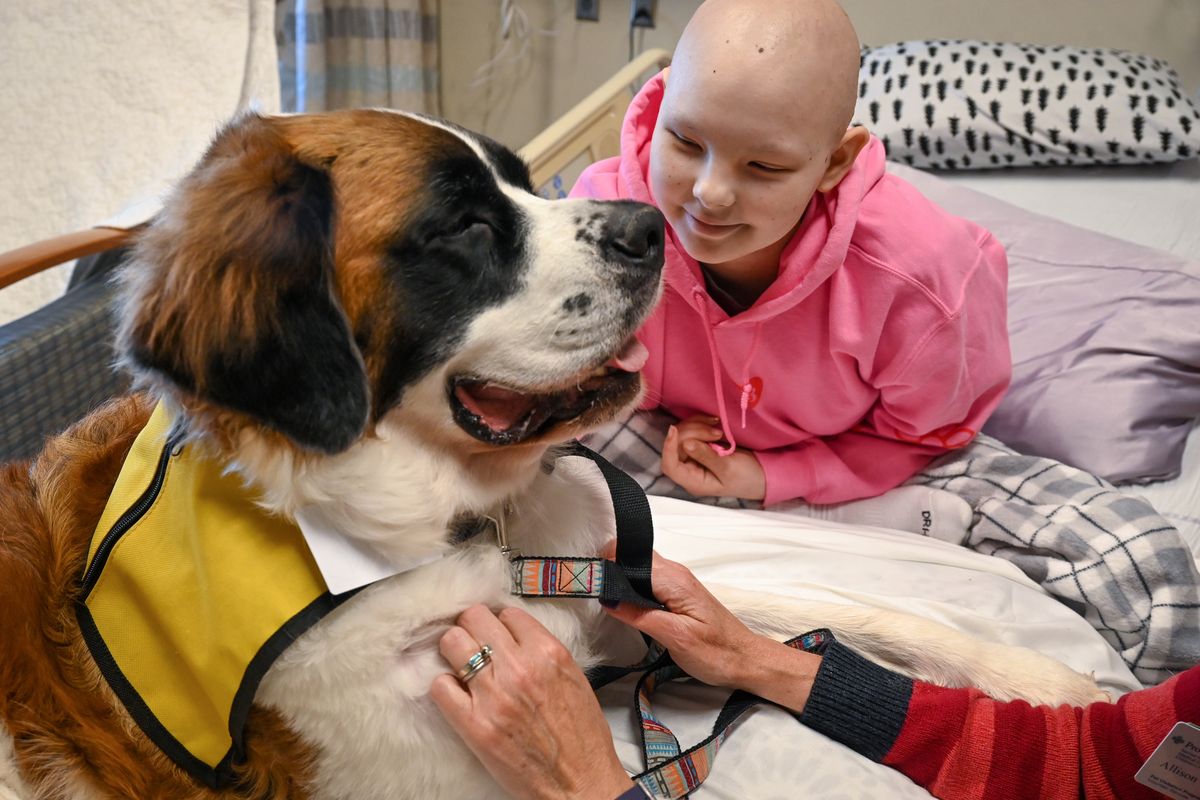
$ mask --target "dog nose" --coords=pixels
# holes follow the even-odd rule
[[[663,261],[664,216],[652,206],[631,202],[621,202],[611,211],[603,230],[601,243],[607,257],[627,266],[642,269],[660,269]]]

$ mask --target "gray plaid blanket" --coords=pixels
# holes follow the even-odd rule
[[[1141,498],[1125,494],[1096,476],[1049,459],[1022,455],[989,437],[980,436],[975,442],[936,461],[908,484],[948,492],[965,501],[973,512],[968,523],[947,535],[945,525],[935,534],[988,555],[1009,560],[1053,596],[1082,614],[1121,656],[1141,683],[1154,685],[1200,662],[1200,578],[1192,555],[1176,529]],[[642,412],[589,436],[589,444],[637,480],[647,493],[695,500],[660,472],[661,451],[667,428],[675,420],[662,412]],[[855,518],[853,502],[840,508],[809,506],[797,502],[780,509],[818,518]],[[930,510],[890,526],[928,535],[932,532]],[[700,502],[744,508],[760,508],[760,504],[729,498],[703,498]],[[867,501],[861,501],[866,512],[859,521],[872,521]]]

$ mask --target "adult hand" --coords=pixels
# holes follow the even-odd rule
[[[711,496],[734,497],[752,500],[762,500],[765,495],[765,474],[755,455],[750,450],[738,449],[724,457],[713,449],[713,443],[721,441],[724,436],[717,417],[701,415],[692,417],[668,429],[662,453],[662,469],[664,474],[686,491],[695,496]]]
[[[616,756],[610,730],[586,678],[562,644],[534,618],[519,608],[505,608],[496,615],[480,604],[464,611],[440,640],[440,651],[453,670],[458,670],[486,643],[492,650],[491,662],[464,685],[453,674],[440,674],[430,687],[432,699],[461,738],[506,791],[518,798],[574,798],[578,800],[611,800],[634,785]]]
[[[666,610],[650,609],[626,603],[606,609],[610,615],[650,636],[667,647],[676,663],[693,677],[713,685],[744,690],[773,701],[798,713],[803,710],[821,660],[819,656],[796,650],[752,631],[706,589],[688,568],[654,552],[652,563],[652,588],[657,599],[666,606]],[[614,558],[615,541],[605,549],[605,557]]]

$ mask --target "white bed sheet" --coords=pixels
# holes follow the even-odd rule
[[[703,581],[756,589],[801,599],[878,606],[916,613],[985,639],[1029,646],[1083,671],[1094,671],[1101,686],[1118,695],[1139,686],[1117,655],[1082,618],[1044,592],[1009,563],[933,539],[885,529],[817,521],[779,513],[723,509],[652,496],[657,549],[666,556],[689,565]],[[839,796],[850,797],[926,798],[930,796],[895,771],[870,762],[838,744],[812,733],[786,714],[775,709],[760,709],[735,730],[719,754],[711,780],[695,796],[702,798],[754,799]],[[686,748],[706,736],[725,694],[691,684],[659,690],[654,706]],[[632,683],[627,680],[600,692],[624,767],[634,773],[642,768],[632,712]]]
[[[999,198],[1026,209],[1142,245],[1168,251],[1184,258],[1200,261],[1200,158],[1166,164],[1133,166],[1050,168],[952,172],[936,171],[938,177]]]

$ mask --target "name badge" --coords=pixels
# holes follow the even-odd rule
[[[1200,800],[1200,727],[1186,722],[1178,722],[1135,775],[1136,781],[1175,800]]]

